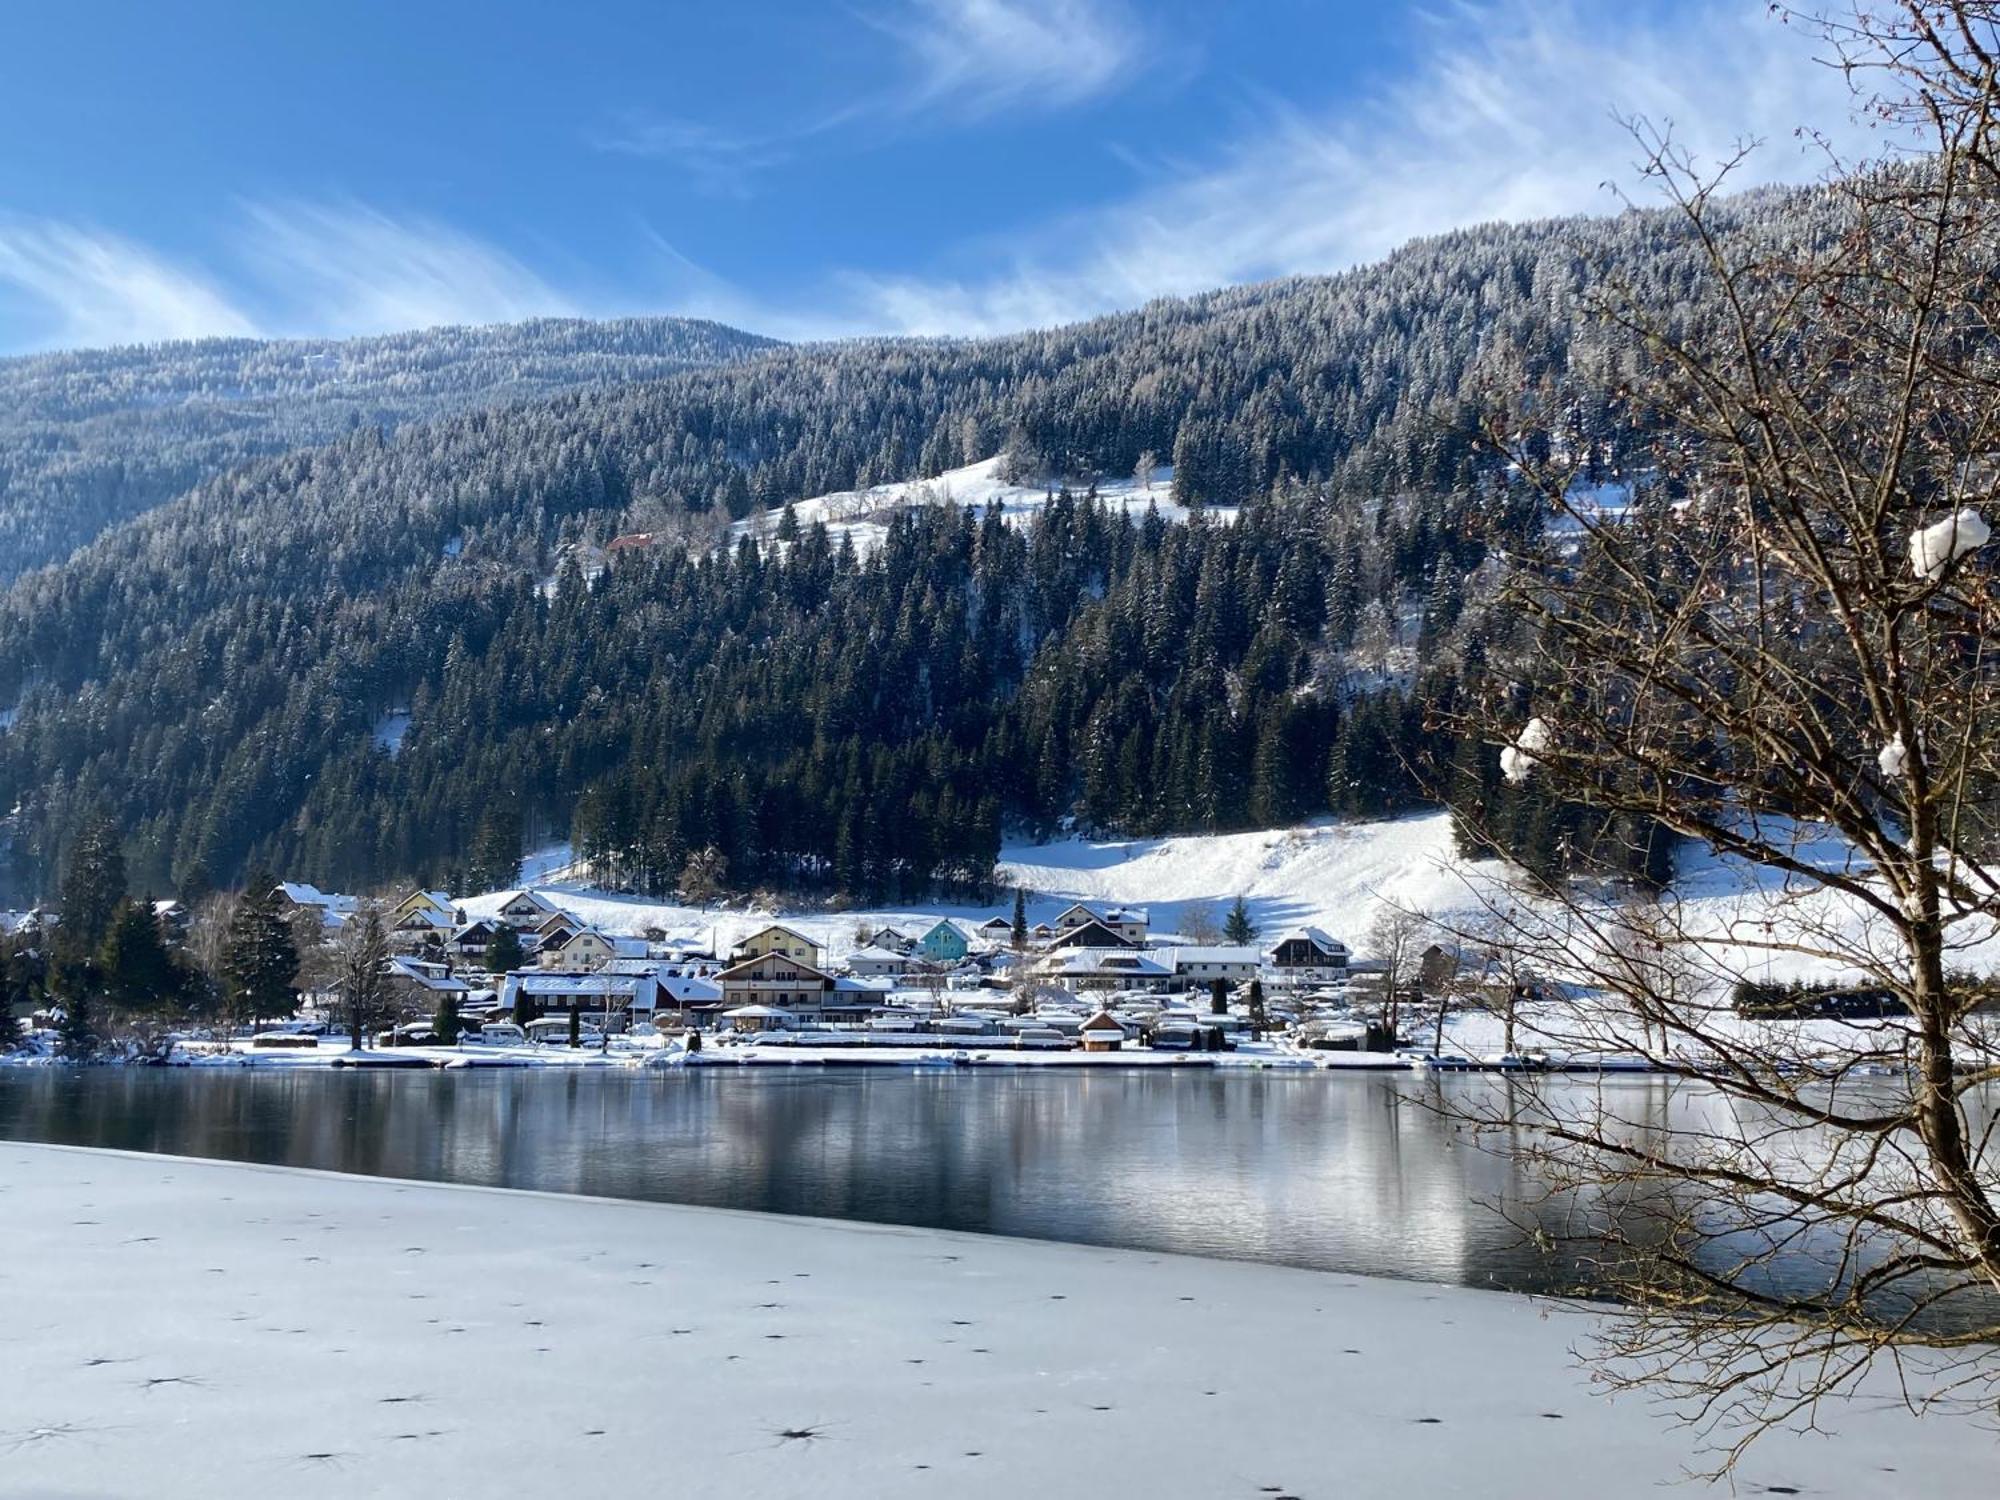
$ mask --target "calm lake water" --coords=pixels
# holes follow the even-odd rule
[[[1551,1261],[1507,1219],[1528,1211],[1536,1189],[1423,1103],[1437,1088],[1505,1089],[1505,1082],[1387,1074],[1179,1073],[1133,1070],[1039,1072],[746,1070],[417,1073],[109,1069],[0,1069],[0,1137],[184,1154],[380,1175],[877,1221],[1242,1259],[1521,1290],[1565,1290],[1590,1281],[1586,1268]],[[1640,1116],[1667,1105],[1667,1085],[1642,1078],[1617,1082],[1621,1111]]]

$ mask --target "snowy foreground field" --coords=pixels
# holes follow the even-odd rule
[[[0,1342],[9,1379],[0,1426],[0,1493],[22,1496],[425,1496],[667,1493],[677,1496],[1481,1496],[1561,1500],[1660,1493],[1692,1462],[1691,1438],[1637,1401],[1595,1395],[1567,1352],[1590,1332],[1592,1313],[1500,1294],[1170,1256],[660,1205],[416,1184],[174,1158],[0,1143]],[[1959,1421],[1918,1422],[1879,1398],[1822,1413],[1828,1434],[1773,1437],[1746,1459],[1737,1493],[1951,1497],[1990,1494],[1996,1438]]]

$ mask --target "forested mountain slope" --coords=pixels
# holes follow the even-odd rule
[[[347,886],[404,875],[495,877],[529,837],[566,832],[631,883],[659,889],[693,849],[721,849],[732,880],[858,893],[978,882],[1007,820],[1163,831],[1236,827],[1407,804],[1459,751],[1426,733],[1426,708],[1455,693],[1489,648],[1490,551],[1540,524],[1469,438],[1490,383],[1545,388],[1564,442],[1615,471],[1622,437],[1612,392],[1628,354],[1578,309],[1585,290],[1610,275],[1678,318],[1698,318],[1696,258],[1678,219],[1633,214],[1457,232],[1342,276],[1235,289],[1060,329],[984,341],[878,341],[775,350],[752,360],[346,439],[231,470],[0,596],[0,794],[16,892],[47,888],[70,831],[89,808],[108,807],[130,831],[135,876],[158,885],[230,879],[252,858]],[[948,508],[903,517],[867,558],[781,525],[774,544],[716,546],[727,520],[795,498],[937,472],[1004,451],[1011,469],[1075,483],[1026,533]],[[1149,456],[1173,462],[1177,503],[1246,507],[1236,525],[1114,516],[1087,495],[1090,475],[1128,475]],[[1762,193],[1731,206],[1731,234],[1793,236],[1816,231],[1819,197]],[[567,557],[635,530],[652,534],[592,587]],[[1561,813],[1523,801],[1524,838],[1547,849]],[[375,725],[396,709],[411,715],[397,754],[377,743]]]
[[[757,353],[773,342],[710,322],[659,318],[599,322],[548,320],[489,327],[451,327],[344,341],[219,339],[0,359],[0,583],[67,554],[110,526],[147,510],[248,459],[327,442],[357,428],[387,427],[472,407],[518,401],[580,386],[628,383]]]

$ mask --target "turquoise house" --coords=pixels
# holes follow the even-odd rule
[[[954,964],[965,959],[969,952],[969,942],[964,932],[955,924],[947,920],[940,920],[918,940],[918,949],[924,959],[931,962]]]

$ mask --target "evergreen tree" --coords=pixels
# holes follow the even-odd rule
[[[268,872],[252,871],[249,884],[232,915],[224,943],[220,968],[229,988],[230,999],[238,1017],[254,1024],[263,1018],[289,1015],[296,1004],[294,985],[301,957],[274,883]]]
[[[130,901],[119,908],[96,959],[104,998],[113,1011],[142,1015],[158,1015],[178,1006],[183,996],[183,975],[165,943],[158,921],[148,903]]]
[[[523,967],[526,961],[525,953],[517,933],[511,925],[502,922],[487,949],[484,960],[489,974],[504,974]]]
[[[1015,892],[1010,936],[1013,949],[1018,953],[1026,949],[1028,940],[1025,889],[1017,886]]]
[[[126,895],[127,881],[126,863],[116,826],[107,814],[98,811],[85,821],[72,847],[60,889],[61,921],[58,931],[59,946],[78,959],[94,954],[104,941]]]
[[[1246,899],[1240,894],[1235,900],[1225,918],[1224,935],[1229,943],[1235,945],[1247,945],[1255,941],[1259,930],[1252,920]]]
[[[440,997],[433,1019],[433,1027],[441,1044],[448,1046],[456,1045],[461,1035],[462,1027],[457,998],[450,993]]]
[[[1228,1014],[1228,990],[1225,980],[1217,978],[1210,983],[1210,1010],[1213,1015],[1222,1016]]]

